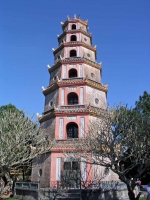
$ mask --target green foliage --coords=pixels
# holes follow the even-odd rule
[[[149,94],[145,91],[142,97],[141,95],[139,98],[139,101],[136,101],[136,105],[135,109],[141,114],[145,115],[150,116],[150,94]]]
[[[17,168],[20,166],[27,166],[34,157],[46,151],[47,147],[49,149],[49,145],[51,146],[49,142],[49,140],[45,141],[45,138],[42,137],[42,134],[39,134],[39,127],[37,123],[32,121],[32,117],[29,117],[25,116],[23,112],[18,110],[15,106],[14,106],[10,104],[7,106],[3,106],[0,108],[1,112],[0,123],[0,159],[0,171],[4,173],[8,172],[12,169]]]
[[[3,114],[1,113],[5,111],[18,112],[23,113],[23,111],[18,110],[14,105],[10,104],[2,106],[0,108],[0,114]]]

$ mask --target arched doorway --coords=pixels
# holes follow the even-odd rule
[[[70,69],[69,72],[69,78],[76,77],[77,77],[77,70],[75,69]]]
[[[76,54],[77,56],[76,50],[71,50],[70,53],[70,57],[76,57]]]
[[[68,105],[78,104],[78,95],[76,93],[72,92],[68,94]]]
[[[77,39],[76,35],[71,35],[71,41],[77,41]]]
[[[78,138],[78,125],[76,123],[72,122],[70,122],[69,124],[68,122],[66,129],[67,127],[67,138]]]
[[[76,25],[74,24],[72,24],[72,30],[75,29],[76,29]]]

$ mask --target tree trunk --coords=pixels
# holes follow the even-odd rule
[[[127,185],[128,193],[129,199],[132,200],[139,200],[141,193],[138,194],[136,198],[135,195],[130,185]]]

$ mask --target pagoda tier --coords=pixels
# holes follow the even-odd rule
[[[82,175],[83,181],[89,181],[94,179],[94,175],[97,170],[90,165],[83,162],[79,162],[76,160],[68,160],[63,153],[65,147],[65,143],[72,140],[73,143],[79,139],[85,139],[90,121],[97,119],[97,114],[105,112],[108,86],[101,83],[102,69],[102,63],[96,63],[97,56],[96,51],[96,46],[92,47],[92,35],[88,33],[88,22],[75,17],[73,19],[67,18],[66,22],[61,22],[63,33],[58,38],[58,49],[53,49],[54,59],[54,64],[51,68],[48,64],[48,69],[50,76],[49,86],[46,88],[42,87],[43,92],[45,99],[44,111],[41,116],[37,116],[40,122],[43,136],[49,136],[57,141],[58,147],[52,148],[50,152],[36,160],[32,173],[32,181],[39,181],[42,187],[51,187],[51,183],[56,181],[61,182],[62,175],[70,170],[77,169]],[[37,171],[43,172],[40,177],[37,177]],[[81,161],[85,159],[82,157]]]

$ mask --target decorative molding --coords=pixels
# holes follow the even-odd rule
[[[87,173],[86,175],[87,171],[86,173],[87,169],[86,162],[86,158],[85,157],[81,157],[81,172],[82,180],[85,181],[86,181],[87,176],[86,178]]]
[[[68,87],[68,90],[76,90],[78,88],[74,87]]]
[[[85,118],[83,117],[80,118],[80,122],[81,126],[80,124],[81,132],[81,137],[84,137],[85,135]]]
[[[80,104],[84,104],[84,88],[82,87],[80,87]]]
[[[66,78],[67,76],[67,66],[65,64],[63,67],[63,77]]]
[[[64,105],[65,93],[64,95],[65,92],[63,87],[61,90],[61,105]]]
[[[59,139],[62,139],[63,137],[63,118],[60,118],[59,121]]]
[[[79,77],[82,77],[83,76],[82,69],[82,65],[79,65]]]
[[[56,158],[56,180],[59,181],[60,181],[61,175],[61,158]]]
[[[77,116],[67,116],[67,119],[70,120],[76,120],[77,118]]]

